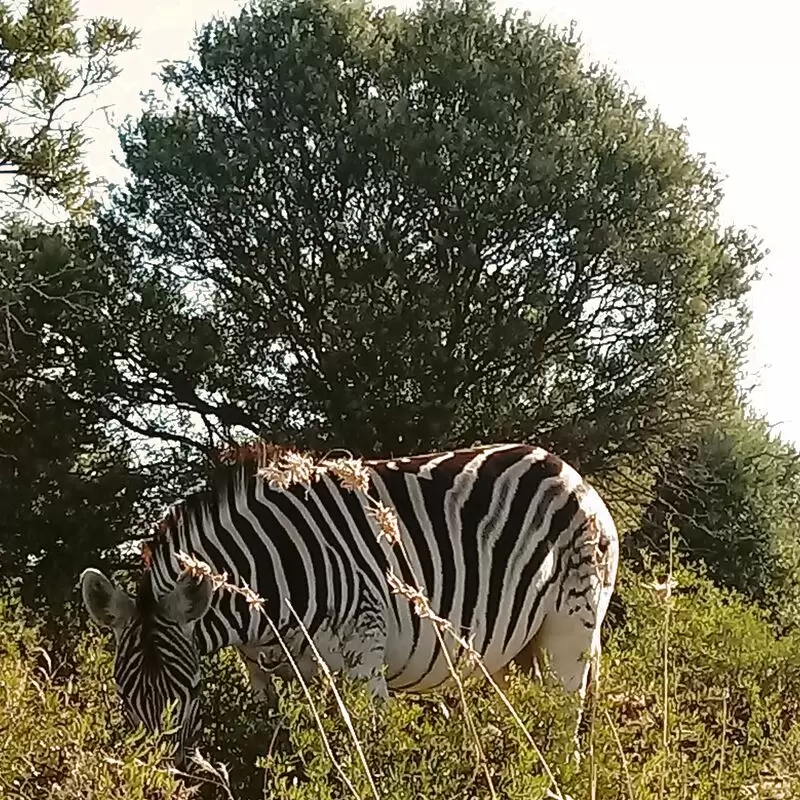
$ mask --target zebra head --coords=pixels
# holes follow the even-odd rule
[[[83,601],[90,615],[99,625],[112,628],[116,641],[114,675],[118,693],[126,715],[133,724],[140,723],[151,733],[160,729],[167,708],[174,708],[172,720],[178,724],[176,762],[183,765],[189,748],[197,741],[201,726],[199,703],[200,673],[200,655],[194,636],[194,626],[210,607],[213,586],[209,578],[197,578],[186,572],[181,573],[172,590],[156,601],[153,593],[151,573],[146,572],[139,585],[135,600],[99,571],[90,567],[80,575]]]

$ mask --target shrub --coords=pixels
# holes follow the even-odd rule
[[[763,614],[732,592],[718,589],[706,576],[681,567],[674,573],[676,588],[667,591],[663,574],[640,575],[623,568],[618,588],[623,620],[607,634],[599,689],[589,697],[581,729],[582,764],[569,763],[574,701],[519,675],[513,675],[506,693],[545,756],[565,797],[643,800],[682,797],[790,798],[800,796],[800,724],[800,634],[776,635]],[[120,717],[113,691],[109,640],[92,631],[84,634],[73,650],[74,670],[66,675],[45,656],[37,627],[28,625],[13,602],[0,605],[0,672],[0,796],[18,798],[175,798],[186,792],[168,773],[165,744],[130,731]],[[490,797],[487,768],[497,797],[513,800],[546,797],[551,784],[538,757],[493,690],[484,682],[468,682],[468,706],[483,756],[479,751],[455,689],[428,697],[396,697],[380,708],[373,708],[362,686],[336,677],[379,797],[390,800]],[[278,684],[278,710],[270,713],[251,696],[241,663],[231,650],[207,660],[204,696],[205,730],[202,752],[207,766],[198,768],[203,797],[307,800],[352,797],[323,745],[314,717],[298,685]],[[309,687],[335,759],[360,797],[373,797],[362,763],[328,684],[322,678]]]
[[[668,591],[663,574],[638,575],[623,568],[618,588],[625,620],[607,636],[599,691],[588,701],[581,732],[584,761],[580,766],[566,763],[571,747],[572,701],[521,676],[513,676],[507,693],[557,777],[561,790],[575,798],[739,797],[800,797],[800,779],[794,766],[800,762],[800,639],[797,634],[777,637],[764,614],[733,592],[719,589],[704,575],[679,567],[674,574],[675,588]],[[381,798],[449,798],[490,797],[485,773],[454,689],[437,698],[397,698],[375,713],[358,686],[338,680]],[[214,719],[207,728],[207,742],[214,759],[226,759],[226,748],[235,747],[235,758],[228,754],[235,797],[329,798],[349,796],[321,743],[318,730],[298,686],[279,686],[279,718],[287,728],[287,745],[276,749],[275,736],[253,706],[239,704],[247,685],[235,660],[226,655],[211,663],[206,701]],[[538,759],[492,689],[484,683],[469,691],[469,705],[498,797],[509,798],[545,798],[549,782]],[[322,682],[313,687],[314,698],[336,757],[361,797],[372,796],[355,748],[329,689]],[[249,736],[261,741],[261,757],[247,764],[240,759]]]
[[[782,637],[776,636],[765,614],[732,591],[718,589],[705,575],[682,568],[675,571],[675,591],[668,590],[663,575],[655,581],[623,571],[622,592],[627,611],[625,624],[610,636],[605,651],[602,696],[599,712],[612,725],[600,725],[597,732],[601,778],[607,785],[597,796],[613,797],[612,788],[619,779],[620,751],[612,735],[615,730],[630,773],[634,797],[800,797],[800,777],[795,766],[800,762],[800,727],[797,723],[800,698],[800,638],[796,632]],[[616,750],[617,772],[610,768]],[[665,705],[667,713],[666,736],[664,732]]]
[[[644,548],[666,553],[671,546],[696,562],[702,562],[716,584],[734,589],[770,611],[772,618],[787,627],[795,625],[800,607],[800,546],[794,529],[800,508],[800,455],[794,447],[773,433],[767,421],[740,407],[665,454],[655,477],[650,502],[646,504],[642,521],[626,539],[626,560],[638,561]]]
[[[52,659],[43,645],[38,626],[27,620],[18,602],[0,598],[0,797],[16,800],[86,800],[90,799],[147,800],[184,797],[185,792],[160,764],[165,745],[129,730],[118,711],[111,675],[111,658],[100,637],[93,632],[86,633],[75,646],[73,671],[66,673]]]

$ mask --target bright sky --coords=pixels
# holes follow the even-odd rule
[[[575,19],[589,58],[609,64],[672,124],[686,123],[694,150],[704,152],[726,178],[725,216],[740,226],[752,226],[771,252],[761,266],[768,273],[752,293],[753,309],[751,371],[760,384],[751,398],[785,437],[800,444],[800,365],[793,338],[800,335],[800,278],[794,232],[800,216],[800,159],[796,154],[800,116],[797,87],[800,82],[800,56],[794,55],[799,14],[787,0],[762,0],[758,3],[732,3],[721,0],[674,0],[670,3],[650,4],[635,0],[562,0],[558,3],[520,0],[511,4],[537,18],[564,25]],[[138,112],[140,91],[159,87],[155,75],[160,61],[185,57],[195,28],[217,14],[233,13],[240,6],[236,0],[168,0],[159,4],[148,0],[78,0],[83,16],[116,16],[141,31],[139,49],[121,60],[123,72],[101,101],[111,106],[113,121]],[[118,153],[115,134],[97,115],[91,133],[95,139],[90,152],[90,166],[96,175],[119,181],[123,173],[112,162],[111,152]]]

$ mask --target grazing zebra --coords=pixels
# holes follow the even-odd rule
[[[531,671],[545,650],[553,673],[567,691],[585,694],[589,669],[585,655],[600,652],[600,629],[614,585],[618,556],[618,533],[600,496],[567,463],[539,448],[521,444],[501,444],[441,453],[364,462],[370,478],[369,496],[396,511],[405,556],[384,539],[362,493],[347,488],[327,473],[307,484],[275,489],[258,474],[257,447],[221,469],[211,487],[191,493],[168,511],[148,545],[148,563],[134,600],[94,568],[81,575],[82,598],[93,620],[115,631],[115,681],[128,716],[154,731],[167,704],[176,701],[180,725],[178,761],[198,738],[201,726],[198,704],[201,656],[234,645],[246,662],[253,690],[266,693],[271,672],[293,677],[273,630],[277,628],[306,679],[315,672],[313,653],[286,602],[287,598],[330,667],[366,680],[374,697],[387,698],[388,689],[423,692],[443,684],[451,673],[432,625],[415,613],[407,599],[392,592],[387,581],[388,568],[412,586],[416,575],[434,611],[471,639],[487,668],[493,675],[503,676],[511,661]],[[265,601],[265,610],[275,627],[240,594],[214,590],[209,578],[195,577],[178,562],[180,551],[204,561],[235,584],[251,586]]]

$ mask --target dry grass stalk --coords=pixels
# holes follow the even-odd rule
[[[620,757],[623,769],[623,773],[625,777],[629,800],[634,800],[634,793],[627,759],[616,727],[612,719],[608,710],[604,708],[604,715],[613,735]]]
[[[307,486],[321,475],[326,470],[320,465],[316,465],[310,455],[289,451],[281,455],[279,460],[270,461],[258,468],[257,475],[266,481],[272,489],[288,489],[291,485],[296,484]]]
[[[306,486],[324,474],[331,473],[341,481],[343,488],[363,493],[368,512],[376,521],[379,531],[378,535],[400,549],[416,583],[420,583],[411,566],[411,562],[401,540],[399,524],[395,512],[367,495],[370,483],[368,468],[357,458],[325,458],[316,463],[310,455],[287,450],[265,448],[262,452],[268,456],[260,463],[257,474],[268,482],[271,487],[285,489],[296,483]],[[434,626],[440,639],[446,633],[466,652],[468,663],[476,665],[498,695],[534,751],[554,789],[553,797],[564,800],[553,772],[526,726],[502,689],[495,681],[470,641],[456,630],[450,621],[436,614],[423,591],[407,584],[389,568],[387,578],[391,591],[406,598],[420,617],[429,620]],[[248,586],[240,587],[227,583],[227,575],[216,576],[208,565],[180,552],[178,559],[186,569],[212,577],[215,587],[222,587],[240,594],[263,612],[264,601]],[[443,646],[450,670],[463,696],[463,685],[446,648]],[[494,790],[479,740],[476,744],[494,797]],[[291,660],[291,655],[279,637],[282,647]]]
[[[376,785],[368,766],[365,755],[354,728],[350,714],[336,686],[331,670],[319,652],[311,636],[300,618],[289,601],[287,600],[287,606],[294,617],[312,649],[314,656],[330,685],[343,719],[353,740],[357,752],[375,798],[379,800],[379,796]]]
[[[217,787],[223,791],[227,800],[235,800],[230,784],[230,778],[226,767],[223,763],[213,764],[204,757],[198,750],[191,756],[190,761],[198,767],[203,773],[202,781]],[[195,778],[199,776],[195,775],[189,775],[176,769],[172,772],[177,776],[185,778]]]
[[[421,618],[429,620],[437,630],[437,635],[442,636],[446,633],[455,640],[467,654],[468,663],[476,664],[499,696],[514,720],[523,732],[529,744],[535,753],[552,784],[557,798],[563,798],[554,775],[543,754],[536,744],[531,734],[504,692],[491,675],[470,641],[456,630],[450,621],[436,614],[433,610],[427,597],[419,587],[421,584],[411,565],[411,561],[400,537],[399,526],[395,512],[367,495],[366,499],[373,502],[378,509],[378,513],[369,509],[378,524],[379,536],[398,546],[404,557],[417,587],[412,587],[400,579],[390,568],[387,572],[387,579],[392,592],[404,596],[412,605],[415,611]],[[446,649],[443,645],[443,650],[447,655],[451,673],[463,692],[463,686]],[[366,475],[366,485],[358,487],[365,493],[369,486],[368,471],[361,465]],[[352,463],[360,463],[353,459],[348,459]],[[488,765],[485,766],[488,778]]]
[[[606,534],[598,526],[594,517],[590,517],[586,523],[587,534],[583,543],[592,547],[592,560],[597,578],[601,581],[604,586],[609,586],[609,574],[610,570],[609,559],[609,548],[610,542]]]
[[[374,501],[374,506],[367,509],[367,513],[375,519],[379,528],[379,538],[385,538],[387,542],[392,545],[397,545],[401,541],[398,521],[392,509],[388,508],[378,501]]]
[[[438,625],[433,626],[443,653],[447,661],[449,670],[458,688],[460,701],[465,715],[465,719],[477,751],[479,762],[485,774],[491,797],[495,800],[498,796],[495,789],[487,759],[470,710],[467,702],[465,689],[461,678],[456,669],[444,638],[444,634]]]
[[[674,543],[671,525],[669,531],[669,556],[667,577],[663,585],[655,587],[657,591],[663,590],[665,605],[663,652],[663,711],[662,744],[665,753],[664,766],[661,776],[661,797],[665,795],[668,768],[670,755],[669,736],[669,656],[671,609],[672,591],[676,585],[673,574]]]
[[[240,587],[227,581],[227,573],[218,574],[207,564],[180,551],[177,557],[182,566],[192,575],[208,577],[212,580],[215,589],[224,589],[244,596],[251,605],[258,608],[265,618],[283,651],[295,675],[299,682],[321,736],[326,752],[339,776],[356,800],[360,800],[360,795],[348,777],[335,755],[310,691],[301,671],[288,646],[283,639],[273,621],[264,609],[265,601],[247,586]]]
[[[597,655],[593,653],[591,674],[592,678],[591,685],[591,711],[589,737],[590,783],[590,796],[591,800],[596,800],[597,796],[597,763],[594,749],[597,714],[597,707],[599,691],[599,667]],[[576,729],[575,736],[575,741],[576,747],[578,742],[577,733]]]
[[[360,459],[349,458],[323,459],[320,466],[338,478],[344,488],[351,491],[361,491],[365,493],[369,490],[370,481],[368,469]]]
[[[554,797],[564,800],[558,783],[542,752],[511,702],[486,667],[480,655],[475,649],[471,641],[457,631],[449,620],[442,618],[434,612],[427,597],[420,590],[410,586],[389,569],[387,577],[392,592],[405,597],[412,605],[415,611],[421,618],[429,620],[441,634],[447,633],[467,654],[467,663],[478,667],[497,694],[520,729],[539,760],[555,791]],[[410,563],[401,542],[400,546],[410,567]],[[458,680],[457,674],[451,669],[451,674]]]
[[[723,797],[722,782],[725,760],[726,750],[727,724],[728,720],[727,709],[728,691],[727,686],[723,693],[722,700],[722,711],[723,715],[722,724],[720,757],[717,781],[717,794],[720,799]]]

